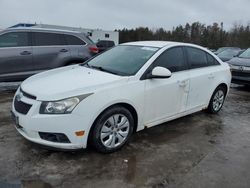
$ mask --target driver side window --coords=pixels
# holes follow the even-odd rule
[[[2,35],[0,35],[0,47],[14,47],[29,46],[28,33],[26,32],[8,32],[10,33],[6,33]]]
[[[183,49],[182,47],[175,47],[170,49],[169,49],[164,52],[156,59],[154,63],[154,67],[159,66],[169,69],[172,72],[176,72],[186,70],[188,69],[184,56]]]

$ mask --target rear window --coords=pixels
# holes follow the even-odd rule
[[[114,41],[107,41],[107,45],[108,47],[112,47],[116,45],[115,44]]]
[[[62,45],[66,45],[65,39],[64,38],[62,34],[51,33],[39,32],[35,32],[33,36],[34,36],[34,40],[35,46],[53,46]]]
[[[111,47],[115,46],[115,45],[114,41],[104,40],[102,40],[96,43],[97,47]]]
[[[69,35],[64,35],[67,43],[69,45],[86,45],[86,43],[82,40],[75,36]]]

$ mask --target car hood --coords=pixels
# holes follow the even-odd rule
[[[45,101],[49,101],[58,100],[74,96],[97,92],[95,91],[107,87],[114,86],[114,85],[127,80],[127,77],[123,77],[104,72],[98,70],[92,69],[83,66],[76,65],[51,70],[33,76],[24,81],[21,85],[22,90],[28,93],[37,97],[37,100]]]
[[[250,68],[250,59],[242,58],[234,57],[236,58],[234,58],[227,62],[228,63],[232,65],[243,66],[249,66]]]
[[[218,57],[224,62],[228,61],[233,58],[227,57]]]

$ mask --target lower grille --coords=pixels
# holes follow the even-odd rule
[[[246,72],[240,72],[232,71],[232,76],[246,77],[250,77],[250,73]]]
[[[26,115],[29,111],[32,106],[32,105],[25,103],[19,100],[18,101],[16,96],[15,98],[14,103],[15,110],[20,113]]]
[[[41,139],[52,142],[61,143],[70,143],[69,139],[68,138],[65,134],[59,133],[53,133],[39,132],[39,135]]]

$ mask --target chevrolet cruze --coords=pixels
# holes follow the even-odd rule
[[[201,110],[206,110],[213,114],[219,112],[223,105],[231,80],[230,67],[209,51],[196,45],[181,43],[153,41],[127,43],[117,46],[104,53],[99,55],[83,64],[59,68],[38,74],[25,80],[15,94],[12,106],[12,115],[15,121],[17,130],[22,136],[31,141],[46,146],[63,149],[78,149],[85,148],[90,144],[99,152],[108,153],[116,151],[126,144],[133,133]]]

